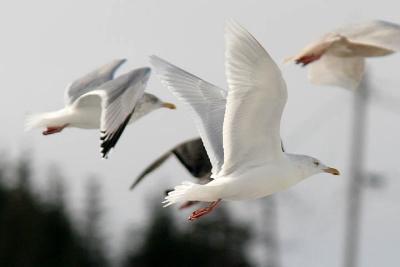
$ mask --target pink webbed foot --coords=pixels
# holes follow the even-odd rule
[[[301,57],[295,60],[295,63],[298,64],[302,64],[302,66],[305,66],[321,58],[322,55],[309,54]]]
[[[68,124],[65,124],[65,125],[57,127],[47,127],[46,130],[41,133],[44,135],[48,135],[61,132]]]
[[[219,200],[212,202],[207,207],[198,209],[194,211],[188,219],[190,221],[196,220],[197,219],[209,213],[218,205],[221,200],[220,198]]]

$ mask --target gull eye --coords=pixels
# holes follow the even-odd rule
[[[319,166],[320,163],[317,161],[313,161],[313,163],[315,166]]]

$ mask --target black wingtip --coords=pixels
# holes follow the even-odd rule
[[[173,189],[169,189],[165,190],[165,196],[168,196],[169,193],[175,190]]]
[[[126,58],[120,58],[115,60],[116,62],[117,67],[118,67],[125,63],[127,60]]]
[[[106,134],[100,137],[101,143],[101,152],[103,160],[108,158],[108,154],[112,148],[114,148],[116,144],[121,136],[129,121],[133,113],[132,111],[127,117],[124,121],[115,132],[108,134]]]
[[[130,192],[131,191],[137,186],[138,182],[139,181],[135,181],[134,184],[133,182],[129,188]]]
[[[141,182],[144,178],[145,177],[156,169],[172,155],[171,151],[168,151],[168,152],[164,154],[157,159],[142,171],[140,174],[132,184],[129,189],[132,190]]]

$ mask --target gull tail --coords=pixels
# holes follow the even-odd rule
[[[185,181],[180,185],[176,186],[173,191],[169,192],[164,201],[163,200],[164,207],[166,207],[179,202],[194,201],[198,201],[211,202],[216,200],[219,198],[214,197],[215,188],[211,186],[197,184],[191,182]]]
[[[62,110],[50,112],[34,114],[31,114],[26,117],[25,124],[25,130],[27,131],[35,128],[39,128],[56,126],[60,126],[65,124],[68,113],[66,110],[62,109]]]
[[[35,128],[39,128],[46,127],[49,121],[47,113],[41,113],[39,114],[31,114],[26,117],[25,124],[25,130],[27,131]]]

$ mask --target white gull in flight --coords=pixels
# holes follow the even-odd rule
[[[31,115],[27,118],[26,129],[45,127],[42,135],[47,135],[61,132],[64,128],[69,127],[88,129],[101,129],[101,152],[103,157],[106,157],[109,152],[116,144],[127,124],[132,123],[150,112],[162,107],[175,109],[175,105],[163,102],[153,95],[144,92],[148,80],[151,72],[150,68],[140,68],[126,73],[114,79],[114,74],[118,67],[124,63],[126,59],[115,60],[93,71],[77,80],[67,87],[65,95],[65,100],[66,104],[64,108],[56,111]]]
[[[227,23],[225,36],[226,44],[226,54],[225,67],[229,88],[228,92],[213,85],[155,56],[151,56],[151,62],[163,83],[176,95],[191,108],[197,127],[212,164],[212,181],[203,185],[187,182],[175,187],[174,191],[169,193],[164,202],[166,206],[180,202],[193,201],[211,202],[208,207],[199,209],[192,213],[188,220],[194,220],[212,211],[222,199],[227,200],[243,200],[264,197],[286,189],[312,175],[323,172],[339,175],[339,171],[333,168],[328,167],[316,159],[308,156],[291,154],[282,151],[280,133],[280,122],[283,110],[287,100],[287,93],[286,86],[279,69],[267,52],[253,36],[234,21]]]

